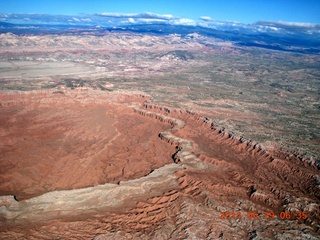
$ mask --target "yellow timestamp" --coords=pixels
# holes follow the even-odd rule
[[[303,211],[292,212],[286,211],[277,213],[273,212],[264,212],[260,213],[253,211],[248,212],[232,211],[228,211],[224,212],[220,212],[219,218],[222,219],[241,219],[245,218],[254,220],[257,219],[272,219],[277,218],[283,220],[304,220],[308,218],[307,213]]]

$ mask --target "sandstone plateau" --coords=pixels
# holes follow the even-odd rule
[[[8,25],[0,23],[0,239],[235,239],[320,239],[320,154],[319,53],[318,38],[310,39],[306,42],[298,41],[290,45],[294,35],[281,36],[263,35],[258,31],[240,35],[241,30],[229,31],[193,26],[176,26],[169,24],[150,24],[105,28],[97,25],[87,28],[83,26],[48,26]]]
[[[265,149],[259,144],[235,135],[216,125],[213,120],[188,110],[163,106],[153,103],[150,96],[141,92],[125,91],[106,92],[74,89],[63,92],[43,91],[1,93],[0,124],[1,141],[0,146],[0,239],[7,239],[290,239],[318,239],[320,235],[320,186],[319,163],[298,154],[291,154],[274,149]]]

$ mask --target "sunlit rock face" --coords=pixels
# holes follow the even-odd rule
[[[124,92],[99,94],[94,91],[66,91],[63,95],[48,91],[25,94],[2,94],[1,134],[3,139],[1,149],[1,186],[0,228],[3,238],[30,238],[49,239],[54,238],[135,239],[227,239],[234,238],[243,239],[255,236],[261,238],[289,238],[301,233],[300,239],[316,239],[319,235],[319,166],[307,159],[277,151],[266,150],[258,144],[223,130],[210,119],[188,110],[170,108],[152,104],[148,96],[139,94],[133,95]]]

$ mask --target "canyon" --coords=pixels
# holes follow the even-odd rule
[[[305,47],[302,40],[297,46],[285,45],[286,38],[280,39],[277,46],[273,45],[275,36],[253,36],[195,27],[150,24],[121,28],[63,28],[23,29],[12,27],[17,33],[4,32],[0,36],[0,239],[244,239],[320,239],[320,151],[319,56],[315,37],[311,42],[313,47]],[[142,28],[151,30],[145,33]]]
[[[259,144],[234,135],[218,126],[210,119],[188,110],[166,107],[152,103],[150,96],[135,92],[111,92],[102,94],[95,91],[70,90],[62,94],[47,91],[18,94],[14,93],[1,94],[1,134],[2,138],[0,199],[1,237],[7,239],[13,238],[44,239],[62,238],[129,239],[216,239],[276,238],[315,239],[319,236],[319,189],[320,183],[318,162],[296,155],[273,150],[265,150]],[[290,212],[290,219],[279,218],[282,212]],[[237,211],[238,217],[221,215]],[[307,217],[299,219],[297,213],[304,212]],[[276,215],[272,219],[264,215],[271,212]],[[247,213],[258,213],[255,218],[248,217]],[[61,139],[66,139],[70,145],[61,144]],[[66,149],[59,149],[59,143]]]

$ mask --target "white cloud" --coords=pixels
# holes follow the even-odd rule
[[[146,19],[138,19],[139,22],[153,23],[158,22],[166,22],[166,20],[160,19],[150,19],[144,18]]]
[[[211,17],[207,16],[201,16],[200,19],[204,21],[212,21],[213,19]]]
[[[252,30],[256,30],[262,32],[275,32],[285,34],[289,34],[287,33],[294,34],[302,34],[315,35],[319,34],[320,30],[320,24],[311,23],[295,22],[274,21],[260,21],[250,25],[252,28]]]
[[[190,25],[195,26],[196,24],[197,23],[193,20],[185,18],[178,18],[180,19],[171,20],[170,23],[172,24],[181,25],[179,24],[184,25]]]
[[[135,23],[135,20],[133,18],[129,18],[128,21],[131,23]]]
[[[318,27],[316,26],[320,27],[318,26],[320,25],[312,23],[296,22],[291,22],[277,21],[279,22],[274,22],[274,24],[276,24],[286,26],[304,27],[309,28]]]
[[[255,23],[255,25],[258,25],[272,27],[280,28],[288,30],[301,30],[316,29],[320,29],[320,25],[318,24],[311,23],[295,22],[274,21],[273,21],[260,21]]]
[[[255,28],[252,29],[260,32],[271,32],[269,31],[277,32],[281,31],[281,29],[276,27],[264,26],[259,26]]]
[[[143,13],[128,13],[130,14],[122,13],[100,13],[95,15],[106,17],[124,18],[138,18],[155,19],[159,19],[168,20],[176,18],[172,15],[168,14],[159,14],[147,12]]]
[[[270,30],[276,31],[280,31],[282,29],[275,27],[269,27]]]
[[[86,22],[91,22],[93,21],[89,18],[82,18],[81,21]]]

